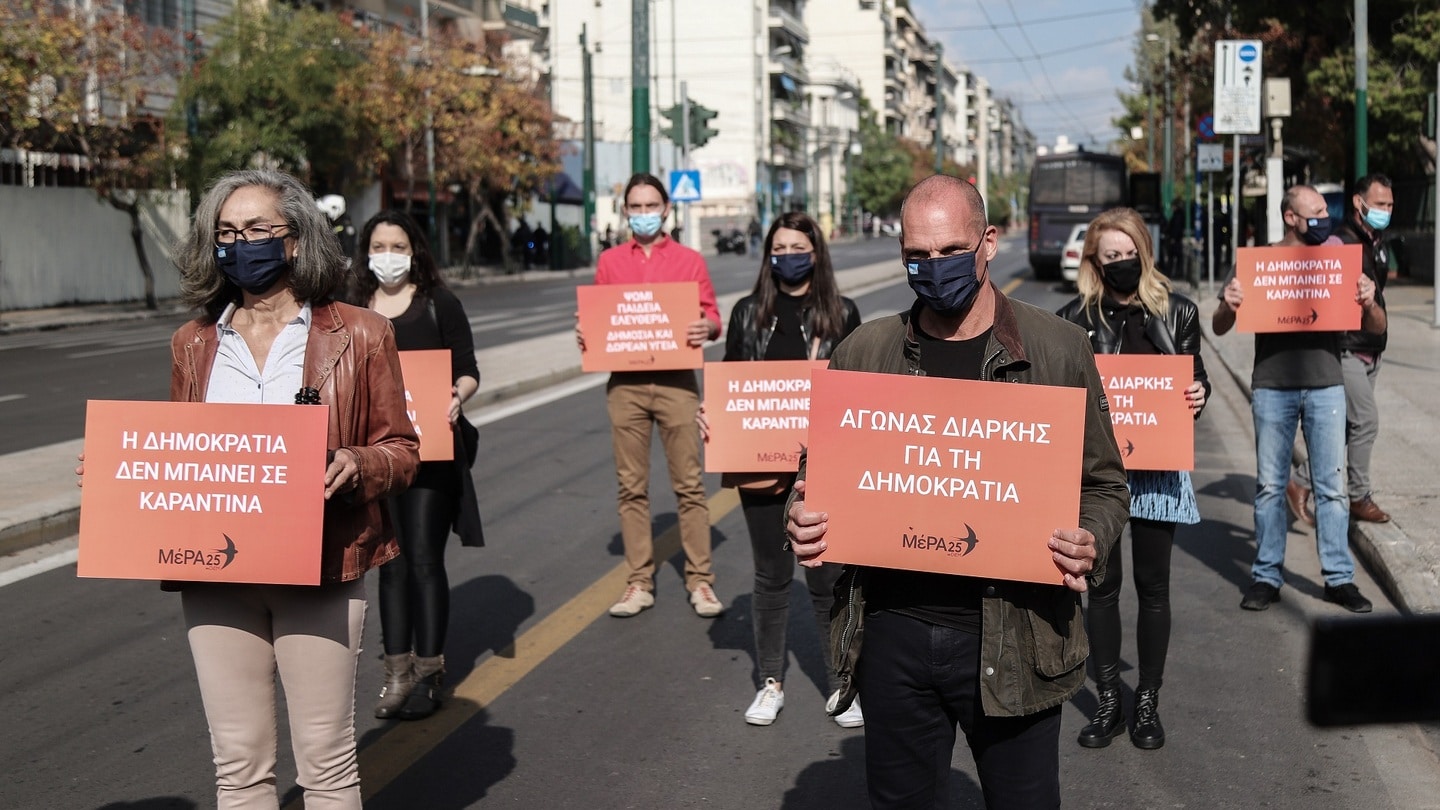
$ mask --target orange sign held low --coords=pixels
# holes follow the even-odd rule
[[[1194,417],[1183,392],[1194,382],[1194,359],[1189,355],[1100,354],[1095,358],[1106,391],[1116,441],[1126,468],[1134,470],[1192,470],[1194,466]]]
[[[707,472],[795,472],[807,441],[812,370],[825,368],[829,361],[709,362],[703,367],[706,414],[710,437],[705,450],[705,468]]]
[[[807,510],[829,512],[824,561],[1062,585],[1064,581],[1047,545],[1054,530],[1078,527],[1085,414],[1084,389],[823,370],[813,372],[806,490]]]
[[[405,387],[406,410],[419,439],[419,453],[421,461],[448,461],[454,459],[454,444],[452,427],[449,421],[449,410],[452,399],[452,368],[450,350],[402,351],[398,353]]]
[[[582,371],[636,371],[698,369],[704,364],[701,348],[687,345],[687,327],[701,316],[698,283],[689,281],[643,285],[587,285],[576,287],[580,326],[585,342],[582,358]]]
[[[274,405],[107,401],[87,402],[84,474],[80,515],[78,575],[84,577],[310,585],[319,584],[329,408],[310,405]]]
[[[1322,331],[1346,331],[1360,329],[1361,307],[1355,300],[1357,284],[1362,273],[1362,249],[1358,244],[1314,247],[1276,246],[1238,249],[1235,274],[1244,292],[1243,302],[1236,313],[1236,329],[1241,332],[1256,333]]]

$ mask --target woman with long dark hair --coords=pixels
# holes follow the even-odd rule
[[[1102,212],[1087,229],[1077,281],[1079,296],[1060,309],[1058,315],[1087,329],[1095,354],[1188,354],[1194,357],[1194,379],[1184,392],[1195,419],[1199,417],[1211,390],[1201,357],[1197,306],[1192,300],[1171,291],[1168,279],[1155,267],[1149,231],[1139,213],[1125,207]],[[1131,496],[1130,528],[1135,584],[1138,596],[1137,646],[1140,660],[1131,743],[1144,750],[1162,747],[1165,733],[1158,714],[1158,695],[1169,644],[1171,618],[1169,596],[1170,558],[1177,524],[1200,521],[1189,472],[1130,470],[1127,475]],[[1126,728],[1121,702],[1119,668],[1121,633],[1119,595],[1124,573],[1118,541],[1107,560],[1103,582],[1089,592],[1087,620],[1099,705],[1089,724],[1079,733],[1078,744],[1092,748],[1104,747]]]
[[[377,213],[362,228],[351,270],[354,302],[390,318],[399,351],[444,349],[450,351],[452,387],[449,417],[455,432],[455,461],[423,461],[411,487],[389,501],[401,554],[380,569],[379,598],[384,654],[385,683],[374,712],[377,718],[423,719],[433,713],[440,705],[444,666],[443,651],[449,616],[449,585],[444,563],[444,550],[453,524],[465,545],[481,545],[479,519],[462,433],[474,429],[462,416],[462,404],[478,390],[479,377],[470,325],[461,303],[445,285],[435,265],[423,233],[412,218],[394,210]]]
[[[777,217],[765,238],[762,263],[752,293],[738,301],[731,313],[724,361],[822,360],[828,358],[836,345],[861,324],[856,302],[840,295],[826,243],[818,225],[804,213],[790,212]],[[721,484],[737,487],[749,531],[755,567],[752,613],[760,688],[745,714],[747,724],[770,725],[784,705],[783,682],[787,655],[786,636],[789,603],[795,563],[784,538],[784,507],[794,474],[728,474]],[[830,609],[833,602],[833,587],[842,569],[839,564],[804,569],[822,641],[828,646]],[[864,724],[858,701],[835,720],[845,728]],[[837,686],[833,666],[826,662],[830,691]]]

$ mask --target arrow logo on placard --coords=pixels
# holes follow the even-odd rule
[[[973,529],[969,524],[965,524],[967,531],[967,536],[962,538],[958,538],[959,542],[965,546],[964,550],[960,556],[966,556],[974,549],[978,541],[978,539]]]
[[[1312,308],[1311,317],[1309,323],[1312,325],[1318,321],[1318,312]]]
[[[1127,458],[1131,456],[1135,448],[1132,442],[1127,439],[1123,454]]]

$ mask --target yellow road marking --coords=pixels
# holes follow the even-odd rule
[[[1024,282],[1023,278],[1016,277],[1002,287],[1001,292],[1008,296],[1021,286]]]
[[[369,800],[447,738],[605,613],[626,584],[627,568],[622,562],[517,638],[511,647],[501,650],[476,667],[456,687],[443,709],[422,722],[397,722],[358,754],[364,800]],[[722,489],[707,501],[712,527],[739,505],[736,489]],[[667,560],[680,551],[678,524],[656,538],[654,556],[657,561]],[[285,810],[301,810],[304,801],[298,798],[286,805]]]

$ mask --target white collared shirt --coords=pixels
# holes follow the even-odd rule
[[[218,348],[206,391],[205,401],[213,403],[268,404],[295,404],[295,396],[303,385],[303,367],[312,314],[310,303],[304,304],[297,316],[282,329],[271,346],[263,373],[259,369],[251,352],[243,337],[229,325],[237,306],[232,303],[222,313],[217,323]]]

